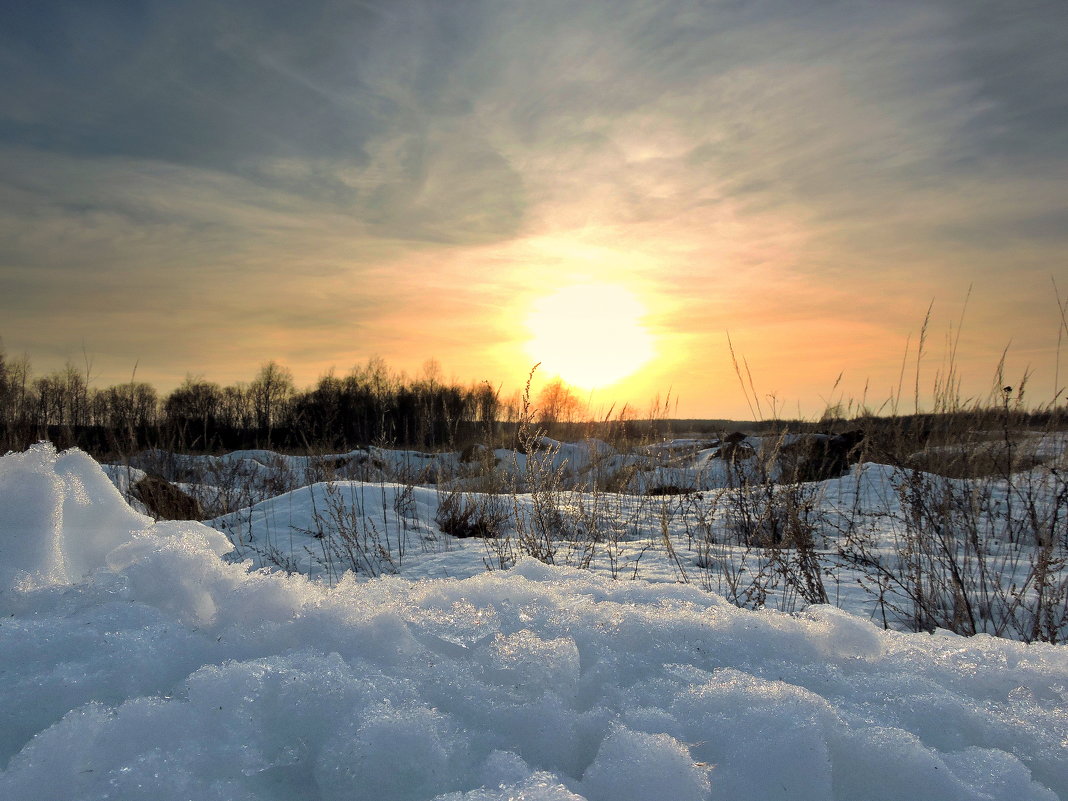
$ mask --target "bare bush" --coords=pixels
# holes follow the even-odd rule
[[[466,493],[458,490],[451,490],[440,494],[435,521],[442,532],[453,537],[466,538],[496,539],[506,533],[510,512],[503,499],[499,495]]]
[[[381,527],[369,512],[364,488],[350,483],[325,483],[326,492],[324,508],[315,508],[313,515],[314,528],[302,531],[319,540],[320,552],[309,552],[334,582],[346,571],[374,577],[384,574],[395,574],[399,572],[404,552],[404,530],[398,530],[395,540],[391,541],[383,514]]]

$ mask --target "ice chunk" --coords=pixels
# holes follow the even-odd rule
[[[502,785],[492,789],[482,788],[465,793],[452,793],[438,796],[432,801],[587,801],[584,796],[576,795],[564,785],[552,774],[545,772],[537,772],[524,781],[512,784]]]
[[[531,770],[525,761],[518,755],[510,751],[504,751],[494,749],[484,761],[481,771],[481,778],[484,785],[490,787],[495,787],[519,783],[531,775]]]
[[[63,522],[65,483],[55,470],[56,453],[50,445],[40,444],[22,453],[10,454],[0,459],[0,613],[5,613],[3,596],[16,588],[52,584],[66,581],[69,575],[63,551]]]
[[[500,682],[514,685],[516,692],[535,697],[547,692],[553,692],[565,696],[574,695],[579,676],[579,652],[573,639],[567,638],[543,640],[527,628],[508,636],[498,635],[492,645],[490,663]]]
[[[315,768],[315,775],[323,801],[417,801],[452,783],[455,763],[465,743],[441,713],[418,704],[395,707],[388,703],[374,706],[367,712],[359,725],[339,731],[321,754]]]
[[[104,565],[107,553],[152,525],[151,519],[132,510],[98,464],[86,454],[76,449],[58,454],[50,443],[39,443],[22,453],[10,454],[0,459],[0,594],[19,586],[25,589],[77,581],[93,570]]]
[[[136,512],[128,505],[100,467],[91,457],[76,448],[61,453],[56,460],[56,473],[65,481],[62,542],[70,580],[77,580],[94,569],[103,566],[108,553],[151,525],[152,519]]]
[[[828,799],[832,797],[832,765],[826,741],[826,729],[839,725],[830,706],[820,697],[802,688],[780,681],[766,681],[734,669],[724,669],[714,673],[712,678],[704,684],[694,685],[674,701],[671,708],[687,740],[698,743],[694,748],[695,756],[713,766],[714,787],[713,798],[730,799],[742,795],[770,800]]]
[[[675,801],[704,801],[709,791],[709,781],[706,769],[694,763],[686,746],[666,734],[649,734],[632,731],[622,726],[616,726],[605,739],[594,761],[583,776],[582,787],[584,795],[591,801],[648,801],[652,799],[671,799]]]
[[[150,533],[137,537],[110,552],[107,557],[108,567],[126,577],[131,598],[174,612],[185,623],[207,623],[215,617],[218,597],[235,590],[244,580],[247,570],[244,566],[226,564],[217,557],[229,546],[225,537],[199,523],[170,522],[154,526]],[[157,532],[169,535],[158,537]]]

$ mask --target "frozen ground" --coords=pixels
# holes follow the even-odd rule
[[[232,545],[222,533],[198,523],[156,522],[131,510],[99,466],[87,455],[41,447],[0,458],[0,799],[371,799],[648,801],[652,799],[1068,799],[1068,648],[990,638],[884,632],[864,619],[824,605],[796,614],[742,610],[693,585],[618,580],[522,558],[511,571],[481,571],[466,578],[342,577],[332,583],[222,559]]]
[[[1032,603],[1041,589],[1053,612],[1042,619],[1059,641],[1068,636],[1068,602],[1062,560],[1068,551],[1068,490],[1060,461],[1043,464],[1011,479],[955,480],[869,463],[858,465],[841,477],[782,488],[758,479],[745,490],[737,484],[760,471],[753,460],[731,467],[700,442],[665,443],[653,464],[642,453],[618,454],[602,443],[554,444],[530,457],[495,451],[490,474],[454,473],[435,484],[396,483],[379,474],[377,480],[317,479],[309,471],[307,483],[211,520],[209,524],[227,534],[235,548],[230,557],[336,582],[349,569],[363,576],[400,575],[409,578],[465,578],[513,564],[524,555],[618,579],[689,583],[723,595],[738,605],[799,612],[812,603],[827,602],[895,629],[916,627],[913,593],[947,595],[927,629],[954,619],[952,586],[959,572],[960,594],[977,599],[974,630],[1032,640]],[[457,510],[490,523],[494,539],[452,537]],[[1035,545],[1045,536],[1054,538],[1049,586],[1039,587],[1037,570],[1042,561]],[[807,555],[794,547],[762,548],[773,537],[797,538],[799,530],[810,538]],[[373,461],[405,466],[426,455],[377,451]],[[1038,440],[1051,459],[1063,459],[1065,441]],[[633,491],[635,486],[686,488],[691,491],[649,495]],[[260,470],[297,457],[259,455]],[[944,539],[917,537],[941,526],[949,532]],[[918,587],[909,584],[912,571],[926,571]],[[436,457],[460,466],[454,453]],[[614,483],[628,492],[603,490]],[[496,493],[476,491],[493,484]],[[1017,606],[1015,593],[1028,602]]]

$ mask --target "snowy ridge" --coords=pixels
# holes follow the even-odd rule
[[[382,578],[358,583],[350,573],[334,585],[224,561],[225,537],[199,523],[155,523],[130,509],[97,464],[84,454],[41,447],[0,458],[0,799],[251,799],[501,801],[623,801],[733,799],[1068,799],[1068,648],[992,639],[886,632],[857,617],[822,605],[797,615],[742,610],[693,586],[618,581],[524,559],[511,571],[485,572],[464,580]]]

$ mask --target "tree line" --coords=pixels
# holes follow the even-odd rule
[[[499,390],[487,382],[464,385],[442,378],[440,367],[431,359],[416,378],[391,369],[382,358],[372,358],[340,377],[331,371],[306,390],[296,388],[291,371],[273,360],[261,366],[251,381],[224,385],[189,375],[174,391],[161,396],[151,384],[135,380],[102,388],[92,386],[91,365],[82,369],[72,363],[48,375],[34,376],[28,358],[11,359],[0,348],[0,447],[17,451],[40,439],[49,439],[60,447],[79,446],[92,453],[122,453],[151,446],[183,451],[207,451],[262,447],[291,450],[318,449],[342,450],[375,442],[433,449],[497,432],[499,426],[516,421],[522,412],[517,398],[502,402]]]

